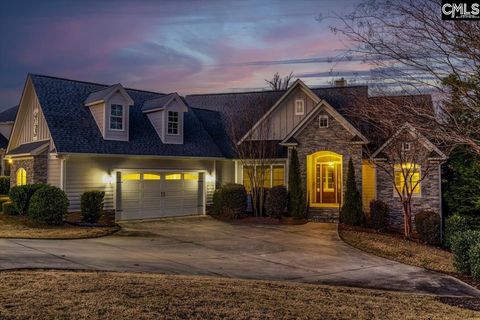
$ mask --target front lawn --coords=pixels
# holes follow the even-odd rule
[[[118,230],[117,226],[88,227],[76,226],[68,224],[54,225],[50,225],[34,222],[28,219],[24,216],[11,216],[0,213],[0,238],[12,238],[35,239],[74,239],[100,237],[110,234]]]
[[[480,317],[479,306],[478,299],[470,298],[457,299],[374,290],[283,282],[240,280],[191,276],[169,276],[152,274],[46,271],[23,271],[21,272],[0,272],[0,319],[18,319],[31,318],[38,319],[69,318],[96,319],[472,319]]]

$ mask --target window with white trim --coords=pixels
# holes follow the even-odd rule
[[[394,169],[395,171],[395,182],[394,195],[398,196],[396,189],[402,193],[408,191],[408,193],[418,198],[421,194],[421,169],[420,165],[416,164],[407,163],[400,165],[395,165]]]
[[[251,185],[251,179],[255,180],[259,185],[261,182],[264,188],[270,188],[276,186],[280,186],[285,185],[285,166],[282,164],[274,164],[270,165],[266,165],[262,166],[258,165],[252,166],[243,166],[243,184],[247,192],[250,192],[252,188]],[[255,178],[256,174],[258,178],[262,177],[262,181],[257,181]]]
[[[320,115],[319,118],[319,127],[322,128],[328,128],[329,124],[329,119],[327,115]]]
[[[172,135],[178,135],[179,133],[179,113],[175,111],[168,111],[167,128],[167,134]]]
[[[110,110],[110,124],[109,126],[110,130],[114,130],[123,131],[124,129],[124,114],[123,105],[116,104],[112,104]]]
[[[407,142],[403,143],[402,144],[402,150],[405,151],[410,151],[411,149],[411,143]]]
[[[304,115],[305,113],[305,100],[301,99],[297,99],[296,101],[295,99],[295,115]]]

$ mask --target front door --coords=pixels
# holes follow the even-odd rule
[[[328,163],[321,162],[317,162],[315,169],[315,203],[324,204],[337,204],[341,203],[340,180],[341,176],[340,165],[338,162],[326,162]]]

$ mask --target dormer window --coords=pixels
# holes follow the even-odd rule
[[[403,143],[402,144],[402,150],[405,151],[410,151],[411,149],[411,143],[407,142]]]
[[[295,115],[304,115],[305,113],[305,100],[300,99],[296,99],[298,100],[295,100]]]
[[[167,134],[172,135],[178,135],[179,133],[179,113],[175,111],[168,111],[167,133]]]
[[[124,119],[123,115],[124,115],[123,105],[113,104],[111,105],[110,114],[110,130],[124,131]]]

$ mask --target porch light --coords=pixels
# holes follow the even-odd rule
[[[215,177],[209,174],[208,175],[207,173],[205,178],[207,182],[213,182],[215,181]]]
[[[335,166],[334,165],[334,163],[335,162],[332,161],[328,162],[328,166],[331,167]]]
[[[13,164],[13,160],[10,158],[9,160],[8,158],[8,163],[11,164]]]
[[[104,182],[102,183],[108,184],[112,184],[114,181],[114,177],[113,177],[110,175],[104,175],[102,181]]]

